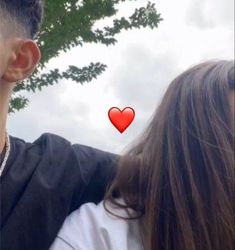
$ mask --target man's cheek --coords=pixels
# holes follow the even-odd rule
[[[4,72],[5,68],[5,64],[4,64],[2,59],[4,58],[0,57],[0,81],[2,79]]]
[[[0,60],[0,81],[2,79],[3,73],[3,66]]]

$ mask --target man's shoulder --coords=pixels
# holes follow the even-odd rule
[[[23,139],[12,136],[10,136],[11,149],[11,153],[10,158],[14,158],[14,162],[17,158],[25,159],[23,160],[28,160],[32,158],[34,159],[41,158],[49,158],[51,157],[56,158],[54,157],[60,158],[66,155],[71,154],[72,149],[71,148],[71,144],[69,141],[62,137],[51,133],[45,133],[32,142],[29,142]]]
[[[15,174],[20,175],[31,177],[41,176],[49,182],[53,179],[54,180],[61,178],[69,179],[77,175],[86,185],[90,183],[91,179],[95,176],[100,178],[100,180],[93,180],[99,184],[111,175],[113,175],[113,166],[116,161],[117,155],[84,145],[77,144],[73,144],[63,137],[49,133],[44,133],[32,143],[26,142],[20,138],[10,137],[12,151],[11,151],[3,176],[11,174],[11,175]]]
[[[94,147],[81,144],[77,143],[73,145],[70,141],[63,137],[59,135],[51,133],[44,133],[32,142],[28,142],[23,139],[17,137],[11,136],[10,135],[11,142],[15,145],[28,148],[39,147],[40,147],[45,150],[48,146],[50,147],[61,148],[66,149],[63,147],[72,147],[76,150],[78,149],[82,151],[84,154],[88,153],[93,154],[97,154],[97,155],[105,153],[112,154],[114,154],[110,152],[106,152],[100,149]]]
[[[91,164],[95,162],[97,163],[112,159],[117,156],[109,152],[106,152],[96,148],[80,144],[73,144],[68,140],[61,136],[51,133],[44,133],[33,142],[26,142],[25,140],[15,137],[11,136],[10,138],[13,150],[16,156],[23,155],[21,154],[28,155],[36,155],[39,157],[56,159],[69,158],[73,157],[76,161],[80,163],[81,165],[89,159]]]
[[[62,137],[58,135],[51,133],[44,133],[32,142],[27,141],[21,138],[16,137],[14,136],[10,136],[10,141],[13,146],[14,147],[28,149],[30,149],[34,147],[40,147],[42,148],[48,145],[58,146],[62,144],[65,145],[71,145],[71,143],[69,141]]]

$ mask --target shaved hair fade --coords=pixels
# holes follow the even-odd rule
[[[31,39],[35,39],[40,27],[42,21],[43,13],[44,1],[40,0],[0,0],[0,34],[1,38],[8,38],[13,36],[17,36]]]

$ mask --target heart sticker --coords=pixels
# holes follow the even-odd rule
[[[113,107],[109,110],[108,115],[108,116],[111,122],[116,128],[120,133],[123,133],[130,125],[133,121],[135,117],[135,112],[132,108],[128,107],[124,108],[122,111],[118,108],[117,107]]]

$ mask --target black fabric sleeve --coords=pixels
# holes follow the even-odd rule
[[[78,185],[74,194],[75,198],[71,199],[74,201],[71,206],[72,211],[78,207],[82,204],[89,202],[99,203],[104,197],[104,195],[108,186],[114,178],[116,171],[116,164],[118,157],[116,155],[86,146],[76,144],[72,146],[77,160],[77,164],[80,168],[81,179],[84,184],[84,189],[82,193],[81,197],[75,197],[80,193]]]
[[[12,153],[5,170],[1,179],[0,199],[1,203],[1,236],[0,241],[1,250],[48,250],[67,215],[76,209],[82,204],[86,202],[93,202],[97,203],[102,200],[107,186],[115,176],[117,156],[112,154],[89,147],[81,145],[72,145],[65,139],[55,135],[49,134],[45,134],[33,143],[26,143],[22,140],[11,137]]]

